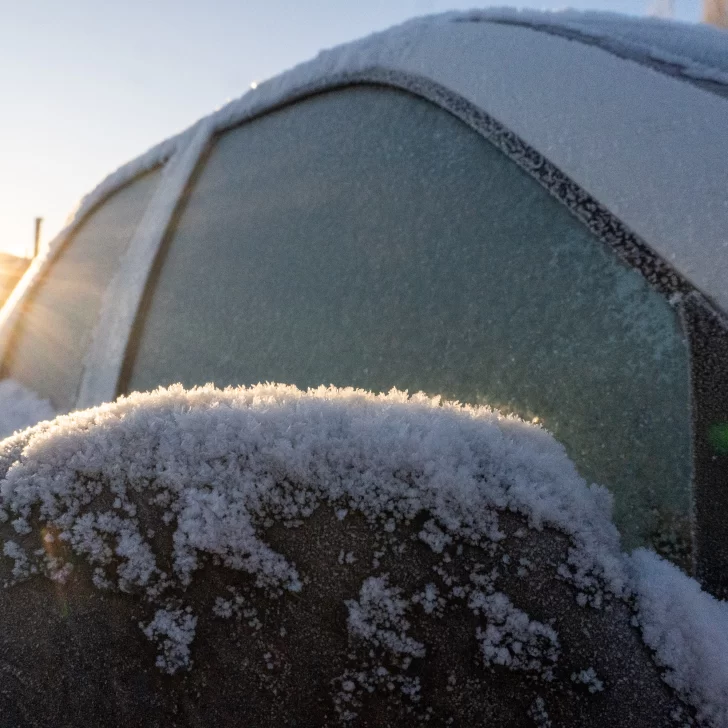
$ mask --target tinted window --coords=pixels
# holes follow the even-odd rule
[[[690,432],[687,349],[675,315],[662,296],[649,289],[640,274],[624,265],[537,183],[474,131],[434,105],[398,91],[357,87],[311,98],[220,135],[184,208],[153,283],[128,369],[126,390],[146,390],[168,382],[246,384],[269,380],[312,386],[329,383],[385,390],[394,387],[437,394],[471,403],[487,403],[541,422],[563,442],[585,476],[610,486],[618,495],[616,516],[629,545],[662,539],[673,550],[689,537]]]
[[[68,241],[30,296],[10,344],[10,351],[4,367],[5,376],[13,377],[51,401],[57,410],[63,412],[73,408],[82,372],[83,361],[101,305],[102,295],[115,272],[120,257],[129,243],[159,181],[160,171],[154,170],[120,190],[90,214]]]

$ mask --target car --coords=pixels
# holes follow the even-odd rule
[[[480,418],[487,404],[552,432],[585,480],[607,486],[614,499],[614,518],[624,550],[647,546],[696,578],[705,591],[722,600],[728,593],[728,253],[728,165],[728,71],[726,34],[714,29],[608,15],[490,10],[420,19],[329,52],[257,87],[116,171],[85,199],[70,225],[29,269],[0,313],[0,356],[15,397],[21,385],[66,418],[6,441],[7,484],[26,460],[42,472],[45,441],[84,449],[79,432],[93,440],[107,425],[122,435],[124,417],[149,408],[165,422],[175,421],[181,391],[158,387],[247,386],[276,381],[306,389],[332,384],[318,399],[360,402],[346,387],[381,393],[385,413],[403,390],[463,403],[459,416]],[[178,605],[147,620],[146,633],[162,641],[162,667],[185,665],[186,635],[194,617]],[[404,639],[398,593],[374,574],[353,610],[367,624],[365,602]],[[255,396],[289,404],[300,396],[259,387],[244,394],[191,394],[215,406],[256,408]],[[712,707],[697,716],[717,724],[728,714],[721,666],[697,702]],[[656,705],[688,721],[656,684],[645,682],[642,724],[664,724]],[[343,719],[374,683],[342,677],[338,717]],[[482,607],[499,629],[526,614],[489,600]],[[590,696],[601,692],[601,679],[586,664],[572,673]],[[546,710],[535,698],[518,713],[538,725],[549,725]],[[631,638],[608,621],[595,630],[626,646]],[[556,650],[548,622],[529,627],[525,630]],[[564,707],[559,722],[584,721],[584,714]],[[626,720],[604,702],[598,720]],[[676,657],[645,638],[666,665]],[[448,539],[421,523],[427,541]],[[654,568],[687,585],[661,560]],[[581,516],[601,509],[598,494]],[[673,690],[694,679],[672,676]],[[705,593],[709,613],[724,614]],[[6,502],[21,507],[10,485]],[[395,719],[383,708],[374,722]],[[534,520],[531,503],[520,515]],[[215,419],[205,404],[206,427]]]

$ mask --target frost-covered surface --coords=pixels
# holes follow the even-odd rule
[[[0,507],[12,515],[15,530],[27,530],[34,506],[40,507],[40,515],[66,530],[63,538],[97,562],[111,556],[102,534],[114,534],[119,543],[115,552],[124,559],[120,587],[163,585],[143,536],[135,530],[135,510],[123,473],[133,488],[149,488],[154,502],[166,506],[165,519],[178,521],[175,537],[175,576],[188,584],[197,565],[197,552],[218,553],[230,567],[257,573],[261,584],[300,590],[297,572],[257,539],[251,518],[268,505],[288,519],[309,516],[319,498],[340,502],[376,517],[389,513],[408,518],[425,509],[433,514],[440,530],[477,542],[501,538],[494,507],[524,513],[536,528],[548,523],[569,534],[577,546],[564,573],[583,589],[593,588],[596,573],[618,594],[624,589],[624,574],[617,550],[618,533],[609,520],[611,497],[603,487],[585,485],[562,449],[546,432],[482,408],[465,407],[396,392],[380,398],[355,390],[321,389],[304,393],[292,387],[261,386],[220,391],[209,387],[188,391],[177,385],[151,394],[134,394],[109,405],[67,415],[5,440],[0,459],[9,469],[2,484]],[[121,473],[111,485],[115,498],[110,510],[101,514],[84,513],[84,507],[101,489],[101,484],[78,483],[78,473],[96,473],[100,467]],[[270,469],[275,468],[278,479],[323,482],[322,490],[304,495],[272,487]],[[404,467],[418,475],[417,490],[406,488],[391,475]],[[133,462],[119,454],[114,462],[107,461],[117,439],[125,442],[124,454],[134,453]],[[50,478],[35,470],[41,461]],[[190,469],[190,463],[206,463],[200,470]],[[270,486],[270,491],[261,488],[256,478]],[[351,461],[361,464],[351,473]]]
[[[388,517],[386,525],[426,510],[433,515],[426,540],[436,552],[453,534],[474,544],[501,539],[496,509],[510,509],[525,514],[537,529],[548,523],[572,535],[575,547],[563,567],[563,575],[585,592],[598,594],[604,581],[615,594],[623,590],[624,576],[617,552],[618,534],[609,520],[610,497],[602,487],[586,488],[562,449],[544,432],[484,409],[463,408],[418,396],[408,400],[404,393],[375,397],[360,391],[325,389],[303,393],[294,388],[267,386],[219,391],[209,387],[185,391],[178,386],[146,395],[136,394],[110,405],[64,416],[6,439],[0,452],[0,463],[8,469],[0,488],[0,520],[9,520],[17,534],[28,534],[37,516],[60,531],[58,538],[96,567],[95,583],[128,591],[141,589],[156,603],[170,587],[189,585],[204,553],[216,555],[226,566],[253,574],[259,587],[277,593],[302,589],[297,567],[272,550],[256,532],[255,517],[270,512],[289,521],[309,516],[322,500],[357,509],[371,518]],[[175,523],[172,574],[161,570],[148,536],[140,527],[134,491],[152,506],[160,506],[164,523]],[[364,632],[373,606],[375,580],[363,594],[361,607],[350,606],[350,622]],[[88,508],[103,495],[102,473],[108,478],[112,499],[105,508]],[[393,475],[404,470],[416,474],[416,489]],[[173,672],[187,653],[183,650],[165,661]],[[399,603],[393,596],[386,609],[394,625]],[[14,546],[12,554],[24,572],[29,568]],[[293,484],[316,483],[303,491]],[[116,557],[120,563],[111,575],[110,565]],[[380,635],[395,635],[386,624]],[[47,563],[34,567],[50,573]]]
[[[323,87],[346,74],[362,74],[373,68],[417,75],[441,83],[506,125],[599,200],[704,292],[728,309],[724,283],[728,270],[724,231],[728,225],[726,166],[719,163],[725,158],[728,126],[727,101],[592,47],[522,28],[463,20],[511,21],[535,27],[561,27],[626,46],[653,58],[681,66],[685,74],[718,82],[728,78],[724,33],[708,27],[598,13],[516,11],[505,7],[421,18],[319,54],[316,58],[265,82],[199,122],[220,130],[262,113],[312,87]],[[5,339],[11,312],[50,257],[94,206],[139,174],[165,161],[191,143],[198,125],[159,144],[110,175],[83,200],[67,228],[54,240],[46,256],[33,262],[0,315],[0,345]],[[690,194],[685,194],[683,180],[690,178]],[[614,89],[619,89],[619,103],[615,103]]]
[[[44,420],[51,420],[56,414],[51,405],[48,401],[40,399],[37,394],[12,379],[5,379],[0,381],[0,438],[4,438],[16,431],[24,429]]]
[[[191,130],[191,140],[180,148],[179,152],[163,171],[164,179],[155,192],[126,250],[122,256],[117,270],[106,291],[85,359],[83,372],[76,403],[77,408],[81,409],[114,399],[128,341],[150,271],[173,214],[203,151],[209,143],[210,127],[205,119]]]
[[[728,84],[728,41],[724,31],[705,24],[688,24],[667,19],[636,17],[607,12],[582,12],[571,10],[548,12],[504,7],[470,11],[465,13],[453,13],[450,17],[456,21],[512,21],[540,27],[564,28],[576,31],[586,36],[603,40],[606,48],[613,46],[615,50],[630,49],[643,56],[679,66],[686,76]]]
[[[267,535],[278,524],[294,531],[328,508],[337,524],[359,514],[379,536],[370,561],[354,550],[332,546],[331,562],[341,573],[365,567],[356,597],[342,600],[353,654],[365,655],[363,664],[345,669],[331,683],[334,706],[341,721],[353,720],[371,691],[396,692],[415,711],[421,703],[421,678],[408,671],[413,661],[428,661],[428,647],[415,630],[418,617],[449,622],[457,609],[468,612],[483,670],[506,669],[549,687],[558,683],[589,697],[609,689],[600,669],[582,661],[558,677],[564,650],[561,636],[553,621],[533,618],[500,587],[507,573],[529,585],[539,575],[532,559],[498,551],[502,542],[553,528],[565,536],[562,562],[552,551],[544,557],[571,592],[572,609],[598,613],[605,602],[635,601],[638,622],[670,685],[695,707],[707,724],[721,726],[728,715],[728,607],[703,594],[695,583],[647,551],[624,557],[610,515],[610,497],[602,487],[585,484],[559,445],[542,429],[491,411],[393,391],[386,396],[324,387],[306,392],[282,385],[218,390],[210,386],[187,391],[177,385],[43,423],[0,442],[0,521],[6,534],[2,552],[11,565],[5,589],[38,573],[63,584],[77,569],[88,571],[97,590],[132,592],[149,609],[138,627],[158,648],[157,666],[171,674],[192,665],[198,619],[236,620],[261,635],[268,618],[259,613],[256,593],[275,603],[304,598],[311,578],[295,560],[274,549]],[[230,586],[209,595],[209,613],[188,607],[189,591],[210,563],[250,576],[248,588]],[[378,560],[404,558],[414,540],[429,552],[436,563],[416,588],[400,586]],[[262,655],[265,674],[284,670],[284,654],[274,643]],[[531,701],[530,715],[542,726],[551,721],[544,699]],[[503,522],[515,513],[526,524],[508,536]],[[424,516],[422,523],[403,541],[398,535]],[[459,690],[458,677],[452,672],[446,689]],[[473,563],[479,552],[499,565]],[[286,639],[284,626],[276,639]]]
[[[699,716],[717,726],[728,726],[728,603],[719,601],[702,591],[697,583],[671,564],[646,549],[637,549],[630,560],[639,621],[645,642],[655,651],[657,662],[666,668],[665,680],[699,708]]]

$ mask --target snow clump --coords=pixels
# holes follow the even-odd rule
[[[362,586],[359,601],[349,600],[345,603],[348,609],[348,627],[353,634],[379,647],[383,647],[394,654],[409,655],[416,657],[425,657],[425,646],[406,634],[410,624],[405,615],[410,602],[401,598],[401,589],[389,587],[387,575],[380,577],[369,577]]]
[[[194,637],[197,618],[186,611],[179,609],[173,610],[161,609],[156,612],[152,621],[146,626],[139,624],[145,635],[150,639],[161,643],[162,653],[157,657],[156,665],[168,673],[173,675],[179,668],[188,666],[190,662],[190,652],[189,647]]]

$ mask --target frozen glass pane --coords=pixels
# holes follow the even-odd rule
[[[127,185],[92,212],[72,236],[30,296],[11,340],[10,350],[4,366],[4,374],[21,382],[52,402],[57,411],[64,412],[73,408],[81,378],[84,357],[100,310],[103,293],[114,274],[120,257],[126,248],[158,184],[161,172],[157,169]]]
[[[268,380],[311,386],[330,383],[385,391],[392,387],[437,394],[471,403],[487,403],[541,422],[561,440],[586,477],[609,486],[617,495],[616,517],[630,545],[689,534],[690,433],[687,349],[675,315],[662,296],[649,289],[640,274],[624,266],[550,195],[485,140],[439,107],[398,91],[359,87],[310,98],[220,136],[183,210],[149,298],[126,389],[145,390],[167,383],[247,384]]]

